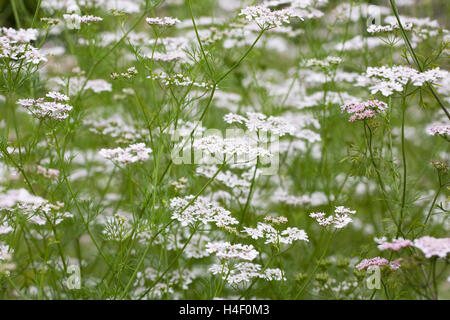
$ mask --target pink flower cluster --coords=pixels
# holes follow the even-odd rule
[[[383,251],[384,250],[390,250],[397,251],[405,247],[407,247],[413,245],[412,241],[406,239],[398,238],[400,239],[395,239],[391,242],[382,241],[378,246],[378,249]]]
[[[415,240],[414,242],[414,246],[419,249],[423,252],[426,258],[430,258],[433,256],[437,256],[441,258],[445,258],[450,251],[450,238],[436,238],[428,236],[423,237]]]
[[[387,265],[389,262],[387,259],[379,257],[374,257],[376,258],[366,259],[365,259],[355,267],[359,270],[363,270],[368,268],[372,266],[376,266],[379,267]]]
[[[374,118],[378,112],[379,113],[384,112],[387,107],[387,104],[381,101],[377,100],[368,100],[368,101],[357,103],[349,103],[341,106],[341,111],[346,112],[351,115],[349,119],[350,122],[354,122],[357,120],[362,120],[372,118]]]
[[[433,136],[436,135],[446,135],[450,134],[450,125],[446,124],[436,123],[434,123],[429,126],[426,128],[428,134]]]
[[[393,260],[395,261],[391,261],[389,266],[391,266],[389,267],[393,270],[396,270],[400,268],[401,266],[401,265],[399,261],[400,260]]]

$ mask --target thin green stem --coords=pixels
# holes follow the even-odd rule
[[[143,263],[149,251],[152,247],[152,243],[156,236],[170,225],[175,220],[171,220],[168,224],[166,224],[162,230],[161,228],[156,235],[151,238],[149,244],[144,251],[140,259],[138,264],[135,269],[120,297],[121,300],[128,294],[128,291]],[[197,199],[210,183],[211,183],[224,167],[225,163],[224,162],[216,172],[193,198],[180,212],[180,215],[197,200]]]
[[[294,300],[296,300],[303,295],[303,293],[306,289],[309,284],[320,266],[323,259],[327,253],[333,237],[336,232],[335,230],[332,232],[330,232],[329,237],[327,241],[326,246],[313,270],[310,274],[308,278],[303,286],[297,294],[295,295]]]
[[[13,12],[14,17],[17,27],[18,28],[20,29],[21,28],[21,24],[17,8],[16,4],[16,0],[11,0],[11,5]]]
[[[255,46],[256,44],[262,36],[265,30],[266,29],[262,29],[260,33],[259,33],[257,37],[252,44],[246,51],[238,61],[226,72],[221,76],[219,78],[216,82],[216,84],[218,84],[222,81],[235,69],[236,69],[247,56]]]
[[[397,236],[401,233],[401,225],[402,225],[405,206],[406,200],[406,195],[407,173],[407,164],[406,160],[405,141],[405,123],[406,103],[406,99],[404,93],[402,96],[402,106],[401,104],[402,112],[401,135],[401,149],[402,153],[403,171],[402,192],[402,196],[400,212],[400,216],[398,225]]]
[[[394,14],[396,18],[401,31],[401,33],[407,48],[411,55],[416,65],[420,72],[424,71],[422,66],[413,48],[401,22],[395,0],[390,0],[391,7]],[[450,114],[444,105],[439,96],[431,84],[427,80],[426,84],[428,88],[439,105],[449,119],[450,119]]]
[[[191,0],[188,0],[187,2],[188,4],[190,15],[193,25],[197,40],[200,47],[200,49],[210,74],[211,79],[214,79],[215,72],[214,71],[210,65],[207,57],[204,50],[198,31],[195,21],[193,12],[191,4]]]
[[[428,223],[429,219],[430,218],[434,207],[438,197],[441,191],[442,188],[441,179],[439,175],[439,185],[438,190],[437,190],[433,199],[431,205],[424,222],[424,226]]]

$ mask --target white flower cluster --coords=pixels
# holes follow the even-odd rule
[[[271,116],[267,117],[266,115],[259,113],[251,112],[247,112],[247,118],[237,114],[230,113],[224,116],[224,121],[229,124],[236,123],[245,124],[245,125],[249,131],[256,132],[261,131],[266,132],[270,132],[277,135],[282,136],[286,134],[293,134],[296,130],[295,126],[291,125],[289,121],[282,117]]]
[[[140,12],[141,8],[142,1],[138,0],[91,0],[42,0],[41,7],[45,10],[53,14],[56,11],[75,12],[79,12],[81,6],[85,8],[100,9],[107,11],[119,11],[131,14]]]
[[[163,62],[170,62],[185,59],[186,55],[185,56],[184,52],[178,51],[174,51],[176,52],[169,52],[165,53],[155,52],[153,54],[149,54],[148,53],[147,58],[153,59],[154,61]]]
[[[210,89],[214,86],[212,84],[205,82],[196,82],[194,81],[190,78],[189,77],[179,73],[177,74],[169,75],[163,72],[149,76],[148,77],[149,79],[158,80],[163,84],[169,86],[174,86],[189,87],[191,86],[201,88]]]
[[[126,72],[122,72],[120,73],[114,72],[110,74],[110,77],[115,80],[116,79],[122,78],[125,79],[130,79],[137,75],[138,74],[138,70],[134,67],[131,67],[127,69]]]
[[[205,249],[206,244],[211,241],[209,237],[205,234],[195,233],[192,237],[190,241],[186,245],[187,239],[191,236],[188,229],[185,228],[181,230],[181,235],[176,233],[174,234],[166,234],[162,233],[154,240],[154,244],[158,244],[163,245],[165,249],[169,251],[174,250],[179,250],[184,248],[183,254],[188,258],[194,258],[198,259],[209,256],[209,254]],[[153,236],[154,232],[142,232],[142,231],[137,234],[138,239],[139,238],[143,240],[139,241],[144,245],[149,243],[149,239]]]
[[[65,205],[62,203],[52,204],[48,201],[38,196],[32,195],[25,189],[10,189],[5,193],[0,195],[0,210],[4,210],[10,212],[17,210],[24,213],[30,222],[37,225],[45,225],[48,221],[54,225],[60,224],[64,219],[73,217],[71,213],[58,211]]]
[[[181,178],[175,181],[172,181],[171,184],[174,188],[176,191],[180,191],[185,189],[187,185],[188,181],[189,180],[185,177],[181,177]]]
[[[14,251],[14,249],[12,249],[6,244],[4,244],[0,243],[0,261],[10,260]]]
[[[441,28],[437,20],[432,20],[428,17],[424,18],[420,18],[410,17],[401,16],[400,18],[404,27],[406,25],[411,25],[413,31],[411,39],[412,45],[414,47],[419,43],[431,37],[434,37],[440,34],[448,34],[448,30]],[[389,16],[384,20],[390,24],[396,24],[398,19],[394,16]]]
[[[112,149],[100,149],[100,155],[107,159],[111,160],[118,163],[119,165],[124,166],[133,163],[145,161],[149,159],[149,155],[152,151],[152,148],[147,148],[144,143],[138,143],[130,145],[124,149],[119,147]]]
[[[177,197],[170,199],[170,207],[172,211],[172,219],[178,220],[181,224],[183,226],[191,225],[197,222],[200,222],[204,224],[213,223],[219,227],[226,227],[226,226],[238,224],[237,220],[231,216],[231,212],[221,207],[216,203],[208,200],[204,197],[200,196],[192,203],[190,204],[194,198],[193,194],[183,198]]]
[[[403,26],[407,25],[411,25],[419,27],[436,28],[440,28],[439,24],[437,20],[431,20],[430,17],[422,18],[400,16],[400,20],[401,20]],[[385,22],[392,25],[397,23],[397,18],[394,16],[389,16],[385,18]]]
[[[386,15],[391,13],[391,9],[384,6],[374,5],[366,3],[361,3],[357,5],[352,4],[348,2],[343,2],[333,9],[334,13],[338,21],[346,21],[350,20],[354,22],[358,21],[360,18],[364,19],[371,17],[376,17],[380,15]]]
[[[49,179],[54,180],[58,178],[60,171],[56,169],[50,168],[46,168],[39,165],[37,167],[37,173]]]
[[[215,242],[210,242],[206,244],[206,249],[207,253],[212,254],[214,253],[219,259],[229,260],[230,259],[241,259],[251,261],[255,259],[259,254],[254,248],[253,245],[233,244],[228,243],[230,242],[220,241],[213,241]]]
[[[6,63],[10,66],[18,66],[22,61],[26,67],[31,64],[33,65],[37,65],[41,62],[47,61],[44,55],[36,48],[32,46],[30,42],[36,40],[38,35],[38,30],[34,29],[21,29],[17,30],[10,28],[2,27],[0,30],[0,65]],[[4,62],[2,58],[7,58]],[[10,60],[12,62],[5,62]]]
[[[206,129],[206,128],[201,125],[201,123],[197,122],[185,121],[180,119],[177,124],[176,128],[175,130],[175,125],[173,124],[169,127],[168,134],[173,136],[182,137],[190,137],[192,133],[193,137],[197,137],[201,136]]]
[[[321,136],[317,133],[310,129],[307,128],[311,126],[319,130],[320,125],[316,119],[310,115],[305,114],[301,114],[301,115],[288,112],[282,117],[291,124],[291,126],[295,128],[295,131],[291,134],[297,138],[308,141],[309,143],[313,143],[318,142],[322,140]],[[300,141],[298,140],[294,141],[294,143]],[[330,97],[325,98],[332,98],[330,94]]]
[[[437,123],[433,123],[426,128],[426,130],[428,134],[433,136],[438,135],[447,136],[445,135],[450,135],[450,124]]]
[[[317,9],[324,6],[328,4],[328,0],[267,0],[263,2],[263,6],[264,5],[271,8],[275,8],[279,7],[288,8],[295,11],[296,16],[304,17],[310,19],[319,18],[324,16],[324,12]]]
[[[186,53],[190,51],[189,43],[190,45],[189,37],[164,37],[166,38],[150,39],[146,42],[147,46],[144,47],[142,51],[144,57],[157,61],[164,62],[178,61],[182,63],[186,63],[192,65],[196,63],[195,59],[192,59],[191,55]],[[201,41],[206,45],[210,40],[203,36],[203,29],[200,36]]]
[[[28,29],[21,29],[17,30],[12,28],[1,27],[3,28],[0,28],[0,32],[1,36],[6,38],[12,43],[18,43],[22,44],[31,42],[36,40],[38,35],[38,31],[39,30],[30,28]]]
[[[371,34],[392,32],[400,29],[400,27],[397,22],[393,24],[387,25],[377,25],[373,24],[371,25],[367,28],[367,32]],[[406,23],[402,25],[404,30],[408,31],[412,29],[412,23]]]
[[[255,228],[244,227],[244,232],[248,234],[252,239],[257,239],[261,238],[265,239],[265,244],[270,244],[268,243],[277,244],[281,243],[284,244],[291,244],[295,241],[301,240],[304,241],[309,241],[308,237],[305,231],[299,229],[295,227],[289,227],[282,231],[275,229],[271,224],[259,222]]]
[[[295,17],[299,18],[303,20],[298,11],[293,10],[292,8],[288,8],[279,10],[270,10],[267,6],[261,5],[256,6],[250,6],[242,9],[239,15],[244,17],[249,21],[254,22],[262,29],[267,29],[281,26],[284,24],[289,24],[291,18]]]
[[[81,25],[82,24],[86,24],[98,22],[104,20],[100,17],[89,15],[79,16],[81,15],[75,14],[64,14],[63,17],[66,22],[69,29],[80,29]]]
[[[96,93],[106,92],[104,91],[111,92],[112,90],[112,85],[106,81],[102,79],[95,79],[86,81],[86,78],[82,77],[78,77],[62,78],[56,77],[54,78],[50,78],[48,82],[49,87],[53,90],[66,90],[68,87],[68,94],[71,96],[77,95],[84,86],[84,90],[91,90]]]
[[[194,140],[193,147],[204,152],[211,157],[211,161],[218,163],[226,162],[227,160],[232,159],[236,156],[238,159],[237,161],[241,163],[246,163],[254,160],[258,157],[263,158],[272,156],[271,152],[265,148],[259,147],[257,141],[249,136],[229,138],[223,138],[217,135],[210,135]]]
[[[249,180],[244,178],[244,180],[237,175],[230,171],[221,171],[216,175],[215,180],[222,183],[226,186],[232,189],[238,189],[243,192],[246,193],[249,188],[251,184]],[[218,169],[217,167],[212,165],[213,166],[200,166],[196,169],[196,173],[204,176],[207,178],[212,178]]]
[[[386,45],[386,40],[378,37],[363,37],[360,35],[356,35],[356,36],[344,42],[340,42],[335,45],[334,49],[338,51],[356,51],[363,50],[366,46],[370,50],[377,48],[379,46]]]
[[[13,231],[14,229],[9,225],[7,221],[3,221],[5,222],[0,222],[0,235],[7,234]]]
[[[298,205],[304,205],[319,206],[325,204],[328,200],[326,195],[322,192],[317,191],[312,193],[308,196],[307,194],[300,196],[289,195],[286,190],[279,188],[273,194],[271,198],[271,202],[277,203],[281,202],[287,205],[297,206]]]
[[[84,89],[87,90],[91,90],[95,93],[106,92],[104,91],[111,92],[112,90],[112,85],[106,81],[102,79],[96,79],[92,80],[87,81]],[[71,82],[75,79],[70,79],[70,83]],[[82,81],[84,82],[84,80],[82,77]]]
[[[343,228],[353,221],[349,214],[354,214],[357,212],[341,206],[337,206],[335,209],[334,214],[327,217],[325,213],[321,212],[315,213],[310,213],[310,217],[314,219],[322,226],[327,226],[332,225],[336,228],[339,229]]]
[[[136,288],[132,297],[132,299],[160,299],[164,297],[164,295],[175,293],[175,287],[178,287],[184,290],[188,290],[190,284],[192,283],[195,273],[190,270],[186,269],[182,271],[176,270],[172,272],[168,272],[166,276],[158,283],[154,284],[152,289],[148,291],[148,287],[157,279],[160,272],[154,268],[148,267],[142,272],[138,272],[136,276],[136,280],[134,284]],[[141,297],[142,293],[149,291],[145,296],[146,297]],[[151,280],[151,284],[147,282]]]
[[[64,121],[69,115],[69,113],[74,107],[62,102],[70,100],[68,99],[70,98],[63,94],[56,92],[49,92],[45,97],[53,101],[46,101],[45,98],[31,99],[20,99],[16,102],[27,109],[29,113],[35,116],[40,119],[44,119],[48,118],[53,119],[59,121]]]
[[[14,253],[14,249],[10,247],[9,246],[8,244],[4,244],[0,241],[0,275],[4,274],[7,276],[9,276],[11,270],[15,270],[16,266],[15,264],[10,262],[12,258],[12,254]]]
[[[442,70],[439,67],[422,72],[419,72],[412,68],[404,66],[395,66],[391,67],[385,66],[380,67],[368,67],[365,74],[357,79],[356,86],[368,86],[372,94],[380,92],[385,96],[393,95],[394,91],[401,92],[406,84],[410,83],[415,86],[421,86],[427,82],[433,83],[440,79],[444,78],[448,76],[448,71]]]
[[[127,124],[120,115],[116,115],[106,119],[87,119],[83,121],[84,125],[89,126],[89,131],[100,135],[109,136],[115,139],[116,143],[127,142],[132,142],[140,139],[146,134],[146,130],[139,130]]]
[[[317,85],[326,83],[330,81],[330,76],[327,72],[327,70],[316,70],[306,69],[301,68],[299,71],[300,78],[307,79],[307,82],[313,86],[317,86]],[[338,69],[332,74],[334,81],[339,82],[345,82],[352,83],[361,75],[355,72],[348,72]],[[324,60],[318,60],[322,62]],[[341,93],[346,93],[345,91]]]
[[[103,231],[103,234],[107,240],[111,240],[120,241],[124,240],[130,236],[132,232],[132,228],[127,218],[123,215],[119,214],[116,214],[112,217],[108,217],[105,223],[105,227]]]
[[[325,93],[324,91],[318,91],[309,95],[301,94],[295,95],[287,100],[290,105],[294,106],[299,109],[313,107],[323,104],[337,104],[339,105],[343,103],[343,101],[353,101],[357,102],[360,100],[345,92],[341,92],[329,91]],[[318,121],[311,116],[309,117],[313,119],[313,121]],[[319,123],[315,128],[320,128]]]
[[[201,258],[205,257],[209,255],[204,249],[206,244],[210,241],[209,237],[204,234],[194,234],[191,241],[188,244],[185,248],[184,255],[188,258]],[[180,244],[179,249],[183,248],[186,244]]]
[[[242,262],[242,263],[235,264],[231,270],[229,267],[218,264],[215,264],[210,267],[209,270],[212,274],[218,274],[222,276],[230,284],[239,284],[245,282],[250,282],[254,278],[260,278],[269,281],[274,281],[272,280],[280,281],[285,279],[281,270],[277,268],[268,268],[263,271],[261,265],[248,262]]]
[[[147,24],[151,25],[164,26],[169,27],[173,26],[177,23],[180,23],[180,20],[176,18],[168,17],[156,17],[154,18],[146,18],[146,20]]]
[[[153,47],[157,44],[163,46],[167,52],[180,51],[182,51],[189,48],[189,39],[179,36],[181,37],[167,37],[155,39],[150,39],[146,40],[146,42],[149,46]]]
[[[318,67],[326,69],[338,65],[343,61],[342,58],[334,56],[329,56],[322,60],[321,60],[313,58],[314,59],[308,59],[305,64],[308,67]]]
[[[102,41],[97,43],[96,45],[103,48],[108,46],[120,40],[123,36],[122,30],[116,30],[114,31],[108,31],[100,32],[98,36]],[[128,35],[128,39],[132,45],[142,45],[147,43],[149,36],[147,32],[137,32],[131,31]],[[80,37],[77,44],[89,46],[91,42],[90,40],[82,37]]]

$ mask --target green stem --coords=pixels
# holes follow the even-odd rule
[[[377,165],[376,164],[372,149],[372,139],[373,135],[372,131],[367,123],[364,120],[364,125],[365,129],[364,131],[366,139],[368,146],[370,157],[372,164],[375,169],[377,175],[378,183],[382,192],[383,200],[383,201],[391,216],[396,226],[398,226],[398,224],[392,211],[387,200],[387,198],[385,186],[381,176],[381,174]],[[367,137],[366,131],[366,127],[369,131],[369,137]]]
[[[439,187],[434,197],[431,205],[425,220],[423,224],[424,224],[424,227],[428,222],[428,221],[431,216],[432,211],[439,195],[441,191],[442,187],[441,179],[439,174],[438,173],[439,183]]]
[[[240,225],[243,225],[244,223],[245,218],[249,209],[250,204],[254,188],[256,179],[257,171],[259,163],[259,157],[257,157],[257,159],[254,170],[248,196],[246,201],[245,206],[243,210],[242,219],[241,217]]]
[[[254,47],[264,33],[265,29],[262,29],[261,31],[250,47],[247,50],[244,54],[229,70],[216,81],[216,84],[218,84],[230,73],[241,64],[241,63],[247,56]]]
[[[93,74],[94,71],[100,63],[110,55],[128,36],[140,23],[142,20],[146,15],[149,9],[148,8],[148,2],[147,0],[146,5],[146,6],[142,14],[124,35],[103,55],[93,64],[87,73],[83,83],[75,99],[73,100],[76,102],[80,99],[83,91],[87,83]]]
[[[196,232],[197,230],[197,226],[193,231],[189,237],[186,242],[173,260],[160,276],[154,281],[152,286],[151,286],[146,290],[139,296],[139,300],[143,298],[163,277],[167,274],[172,267],[178,260],[181,255],[182,254]]]
[[[11,0],[11,4],[15,21],[17,26],[17,28],[21,29],[21,24],[18,12],[16,5],[16,0]]]
[[[336,231],[332,231],[334,232],[330,233],[329,238],[327,242],[326,246],[320,257],[320,258],[315,267],[309,276],[307,280],[299,292],[295,295],[294,300],[296,300],[300,297],[301,297],[303,293],[311,281],[318,269],[323,259],[328,251],[332,238]]]
[[[153,240],[155,239],[157,235],[165,229],[168,228],[166,227],[175,221],[173,220],[172,219],[169,223],[164,226],[164,228],[160,229],[156,235],[152,237],[149,244],[146,248],[140,259],[138,264],[135,269],[120,297],[120,299],[122,299],[126,296],[129,289],[142,265],[144,262],[145,258],[152,247]],[[195,196],[181,211],[180,214],[184,212],[188,207],[192,205],[195,201],[201,194],[207,186],[211,183],[224,167],[225,163],[222,164],[222,165],[216,172],[207,182]]]
[[[423,72],[423,68],[419,61],[417,56],[402,25],[398,11],[395,1],[396,0],[390,0],[391,7],[396,18],[401,31],[401,33],[407,48],[411,55],[416,65],[420,72]],[[450,120],[450,113],[445,107],[439,96],[432,85],[428,82],[426,82],[426,85],[441,108]]]
[[[401,226],[403,219],[404,210],[406,201],[406,194],[407,172],[406,154],[405,147],[405,118],[406,104],[405,95],[402,95],[402,112],[401,135],[401,148],[402,152],[403,172],[403,180],[402,195],[402,199],[400,213],[400,217],[398,225],[397,236],[401,233]]]
[[[201,52],[205,61],[212,80],[214,77],[214,72],[210,65],[204,50],[198,31],[195,21],[193,13],[191,4],[191,0],[187,0],[188,4],[190,15],[193,25],[197,40],[199,44]]]
[[[436,275],[436,271],[437,257],[434,257],[432,261],[432,281],[434,292],[434,297],[437,301],[438,297],[438,289]]]

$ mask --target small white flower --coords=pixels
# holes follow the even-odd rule
[[[181,224],[183,226],[191,225],[197,222],[200,222],[204,224],[213,223],[220,227],[225,227],[231,225],[238,224],[238,221],[232,217],[229,211],[219,206],[214,202],[209,202],[206,198],[199,196],[196,200],[191,203],[195,196],[191,195],[183,198],[178,197],[170,199],[170,207],[173,213],[171,218],[178,220]]]
[[[180,20],[176,18],[168,17],[156,17],[154,18],[146,18],[146,20],[147,24],[151,25],[164,26],[168,27],[173,26],[177,23],[180,23]]]
[[[233,245],[228,242],[220,241],[215,242],[211,242],[206,245],[206,251],[210,254],[215,253],[216,256],[221,259],[240,259],[252,261],[260,254],[256,251],[252,245],[248,245],[236,244]]]
[[[335,228],[340,229],[345,227],[354,220],[349,216],[356,213],[356,210],[351,210],[342,206],[336,206],[334,213],[336,214],[326,217],[326,214],[322,212],[312,213],[311,212],[309,216],[314,219],[322,226],[326,226],[333,225]]]
[[[63,121],[69,116],[69,112],[74,108],[67,104],[58,101],[67,101],[68,97],[63,94],[56,92],[49,92],[46,97],[54,101],[47,101],[43,98],[33,99],[19,99],[16,103],[26,108],[28,112],[38,118],[43,119],[50,118],[59,121]]]
[[[14,250],[10,248],[7,244],[1,244],[0,242],[0,261],[10,260],[14,251]]]
[[[119,147],[112,149],[101,149],[99,154],[105,158],[113,161],[117,163],[122,166],[127,165],[133,163],[145,161],[149,159],[149,155],[152,151],[152,148],[147,148],[144,143],[135,143],[124,149]]]
[[[302,20],[304,19],[300,15],[301,11],[297,11],[292,8],[288,8],[279,10],[272,10],[262,4],[257,6],[250,6],[242,9],[239,15],[245,17],[249,21],[253,21],[262,29],[267,29],[281,26],[284,24],[289,24],[291,18],[296,17]]]

